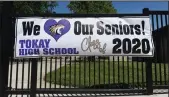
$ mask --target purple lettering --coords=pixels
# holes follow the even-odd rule
[[[23,48],[23,44],[25,43],[25,40],[19,40],[20,45],[21,43],[21,48]]]

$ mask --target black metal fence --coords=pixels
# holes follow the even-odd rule
[[[121,57],[119,56],[111,56],[107,58],[103,57],[93,58],[76,56],[72,57],[53,57],[49,58],[45,57],[37,59],[13,59],[12,56],[9,60],[8,79],[7,88],[5,88],[4,93],[9,96],[12,95],[21,95],[21,96],[25,95],[33,97],[38,96],[53,96],[53,97],[66,95],[67,96],[98,95],[132,95],[137,94],[137,95],[141,94],[166,93],[168,92],[167,88],[168,88],[168,76],[169,69],[168,71],[169,66],[167,58],[169,58],[167,54],[168,50],[167,46],[169,42],[167,41],[168,30],[166,30],[169,24],[168,21],[168,11],[149,11],[148,9],[144,9],[142,14],[146,14],[150,15],[152,24],[153,36],[155,48],[155,56],[152,58],[137,58],[126,56]]]

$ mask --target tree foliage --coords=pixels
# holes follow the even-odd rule
[[[17,14],[37,14],[50,13],[54,13],[53,10],[57,5],[58,5],[56,1],[16,1],[14,2],[13,3],[13,7],[14,7],[13,11]],[[0,6],[0,11],[2,6],[3,6],[3,2],[0,2],[1,8]]]
[[[106,13],[109,14],[116,13],[116,9],[113,7],[112,2],[113,1],[72,1],[68,4],[68,8],[74,13],[85,14],[85,13],[92,14],[102,14]]]
[[[24,0],[24,2],[20,1],[19,3],[18,1],[13,3],[14,5],[14,9],[16,13],[25,14],[33,14],[37,13],[35,14],[50,13],[54,13],[52,12],[54,8],[55,7],[57,6],[57,2],[51,1],[29,1],[25,2]]]

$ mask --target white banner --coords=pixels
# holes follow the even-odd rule
[[[125,56],[152,57],[154,52],[154,47],[152,39],[152,33],[150,23],[150,17],[145,17],[139,16],[141,17],[122,17],[124,18],[114,17],[87,18],[31,18],[33,17],[25,18],[18,18],[16,22],[16,30],[15,53],[15,57],[35,57],[48,56],[69,55],[84,56],[82,55],[89,56]]]

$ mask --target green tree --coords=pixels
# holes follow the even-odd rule
[[[37,14],[50,13],[54,13],[53,10],[57,5],[58,5],[56,1],[14,1],[13,4],[14,9],[12,10],[17,14]],[[3,3],[3,2],[0,2],[0,4],[2,7]],[[0,8],[1,11],[1,7]]]
[[[14,8],[16,13],[25,14],[25,13],[28,14],[38,14],[49,13],[53,13],[53,9],[58,5],[57,2],[51,1],[29,1],[25,2],[24,0],[24,2],[20,1],[19,3],[18,1],[13,3],[14,4]]]
[[[112,2],[113,1],[71,1],[68,5],[67,7],[74,13],[85,14],[85,13],[94,14],[106,14],[104,13],[110,14],[115,13],[117,12],[115,8],[113,7]]]

